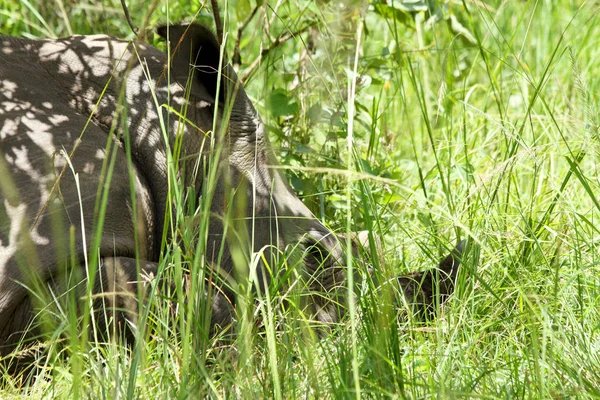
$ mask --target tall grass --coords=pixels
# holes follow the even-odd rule
[[[249,72],[246,88],[269,128],[270,136],[293,187],[319,218],[336,231],[368,229],[384,239],[384,256],[365,266],[355,259],[351,264],[364,276],[355,294],[356,313],[319,339],[298,307],[295,294],[277,290],[286,285],[275,280],[267,292],[247,290],[235,339],[207,337],[206,302],[198,286],[194,302],[184,302],[182,293],[156,293],[144,318],[148,327],[131,352],[119,345],[71,347],[72,358],[50,357],[46,371],[21,389],[7,376],[0,397],[215,398],[443,398],[466,397],[499,398],[600,398],[600,299],[598,167],[600,153],[596,97],[599,89],[600,19],[596,2],[554,1],[439,2],[437,23],[425,13],[407,14],[378,2],[318,2],[286,0],[261,7],[240,40],[240,77]],[[0,32],[33,37],[64,36],[70,33],[106,33],[132,38],[117,2],[60,2],[55,6],[5,0],[0,16]],[[432,267],[457,239],[467,237],[477,245],[463,265],[454,295],[427,325],[393,306],[394,290],[374,290],[375,283],[391,282],[398,274]],[[179,206],[171,226],[175,244],[166,244],[162,264],[179,289],[185,285],[182,272],[191,268],[202,283],[201,248],[195,248],[197,233],[190,222],[199,204],[174,181],[171,190]],[[149,18],[150,25],[189,18],[197,12],[186,2],[160,3]],[[240,22],[249,15],[255,3],[241,0],[228,2],[226,28],[234,38]],[[302,32],[271,51],[253,68],[252,63],[272,42],[264,30],[267,23],[272,36]],[[135,21],[147,20],[144,1],[128,4]],[[363,273],[372,265],[376,280]],[[207,9],[198,18],[211,22]],[[227,52],[234,54],[232,39]],[[169,304],[182,308],[174,313]]]

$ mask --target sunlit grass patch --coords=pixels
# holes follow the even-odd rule
[[[173,242],[164,245],[163,272],[173,278],[174,288],[158,288],[149,302],[146,326],[134,346],[88,344],[51,358],[43,373],[20,389],[8,375],[1,396],[70,397],[75,393],[90,397],[230,398],[437,397],[535,398],[600,397],[599,323],[600,317],[598,161],[599,155],[597,103],[598,83],[598,13],[591,1],[580,6],[565,0],[547,2],[439,2],[428,11],[426,2],[317,3],[294,0],[260,6],[254,15],[255,2],[238,0],[221,9],[229,19],[227,30],[234,39],[242,22],[252,15],[239,43],[239,75],[247,78],[246,88],[265,121],[276,153],[292,186],[312,211],[334,231],[345,234],[367,228],[382,240],[382,256],[369,261],[352,258],[360,288],[355,290],[354,314],[324,331],[304,312],[299,278],[290,272],[266,292],[241,287],[236,335],[207,336],[206,299],[198,292],[192,303],[183,300],[184,275],[194,272],[208,280],[196,240],[201,207],[184,188],[171,188],[180,205],[172,219]],[[28,36],[63,36],[69,33],[110,33],[123,37],[134,37],[120,15],[120,4],[64,4],[68,17],[46,5],[8,2],[0,22],[4,33]],[[454,295],[424,324],[398,301],[398,287],[382,285],[402,274],[432,268],[463,237],[473,245],[459,273]],[[160,4],[149,19],[152,25],[193,16],[189,3]],[[144,3],[128,4],[135,21],[144,21]],[[294,263],[283,250],[276,269]],[[364,24],[358,51],[356,47],[359,23]],[[228,46],[229,55],[237,53],[235,39]],[[200,17],[210,22],[208,10]],[[371,254],[378,254],[371,239]],[[278,39],[291,36],[274,47]]]

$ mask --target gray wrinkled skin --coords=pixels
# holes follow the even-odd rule
[[[170,27],[171,49],[177,48],[167,75],[168,55],[148,45],[117,40],[104,35],[75,37],[53,40],[33,40],[0,36],[0,357],[9,353],[21,338],[30,339],[40,332],[33,325],[36,307],[30,291],[39,284],[58,294],[69,289],[59,278],[74,260],[80,281],[85,278],[84,266],[98,226],[97,198],[107,192],[107,206],[98,243],[99,271],[94,287],[96,293],[112,293],[112,302],[123,310],[123,318],[134,322],[136,303],[113,293],[135,290],[136,282],[146,282],[156,275],[168,201],[167,148],[173,149],[177,139],[182,141],[179,179],[201,196],[203,171],[211,157],[217,157],[209,144],[215,106],[221,122],[226,103],[232,106],[228,124],[220,140],[223,147],[219,156],[220,177],[212,199],[206,254],[211,265],[225,242],[219,269],[229,275],[234,269],[230,248],[247,248],[247,254],[274,245],[280,249],[297,242],[317,244],[324,257],[305,256],[304,268],[311,290],[329,292],[344,283],[342,252],[338,239],[321,224],[295,195],[279,171],[268,167],[276,164],[261,120],[229,65],[223,68],[219,94],[216,93],[220,50],[213,35],[200,25]],[[227,325],[231,319],[232,294],[226,291],[214,295],[212,324]],[[223,216],[229,203],[245,205],[234,212],[247,236],[229,235],[223,241]],[[337,321],[338,308],[315,295],[312,306],[316,319],[323,322]],[[166,107],[158,109],[156,105],[168,104],[191,122],[187,124]],[[115,163],[110,181],[103,169],[105,163]],[[161,122],[168,128],[168,145],[163,137]],[[85,293],[80,284],[74,288],[77,298]],[[270,279],[260,267],[258,281]],[[141,276],[136,270],[136,259],[141,261]],[[232,188],[237,189],[235,198],[228,197]],[[126,154],[130,145],[132,164]],[[158,31],[166,38],[166,27]],[[410,293],[420,290],[411,284]]]

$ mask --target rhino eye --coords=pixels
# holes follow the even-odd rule
[[[311,239],[305,244],[305,264],[313,270],[330,266],[333,262],[333,257],[330,251],[320,242],[312,239]]]

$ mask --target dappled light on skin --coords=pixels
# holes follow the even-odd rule
[[[4,269],[8,267],[8,263],[15,255],[18,250],[19,236],[24,222],[26,207],[23,203],[15,206],[11,205],[7,200],[4,200],[4,207],[7,209],[9,217],[10,229],[7,235],[3,235],[2,240],[0,243],[0,268]],[[4,289],[11,286],[11,282],[5,282],[5,279],[0,279],[0,288]],[[5,277],[6,273],[5,271],[0,277]],[[2,306],[3,301],[0,301],[0,309]]]

